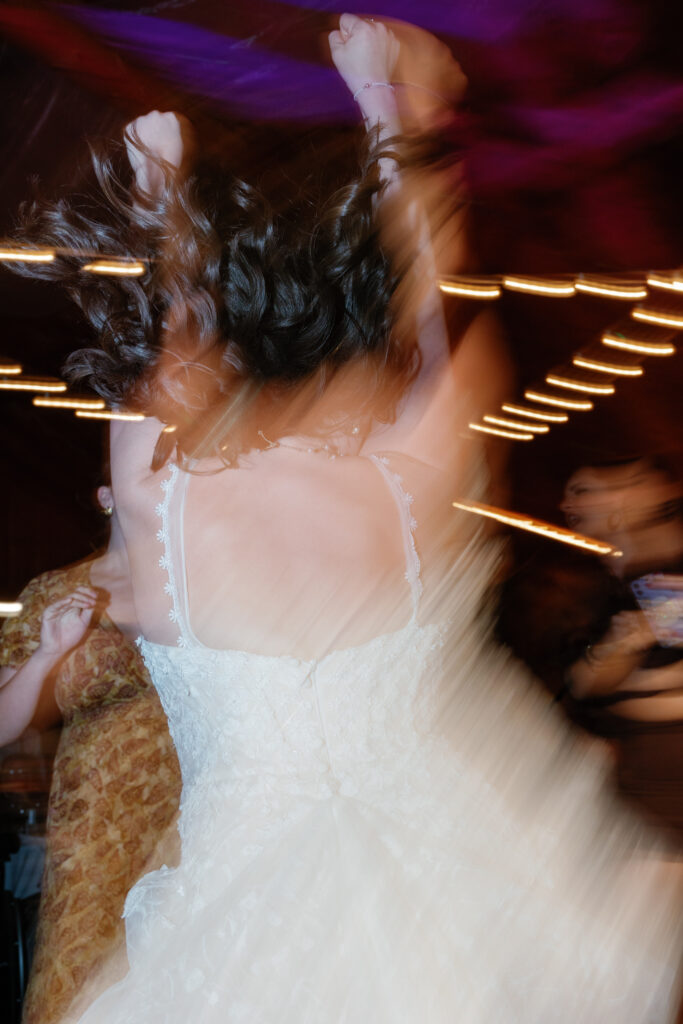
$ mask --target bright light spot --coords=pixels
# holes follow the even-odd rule
[[[473,502],[452,502],[454,508],[486,517],[516,528],[541,535],[594,553],[617,557],[621,556],[622,552],[605,543],[560,527],[520,514]]]
[[[593,404],[589,401],[580,401],[557,397],[543,393],[531,390],[526,390],[523,396],[528,400],[548,404],[562,408],[566,408],[571,410],[586,411],[593,409]]]
[[[177,425],[169,425],[165,427],[164,428],[162,432],[165,433],[172,433],[176,431],[177,429]]]
[[[502,282],[507,289],[518,291],[557,297],[571,296],[575,294],[575,287],[573,283],[561,283],[557,281],[510,276],[505,276]]]
[[[103,400],[98,399],[58,398],[47,398],[37,397],[32,400],[33,406],[52,408],[81,409],[86,409],[101,410],[105,409],[105,404]]]
[[[67,384],[60,381],[33,380],[28,378],[20,380],[0,380],[0,389],[5,390],[21,390],[34,391],[57,392],[63,392],[67,390]]]
[[[577,291],[604,297],[628,300],[647,298],[647,289],[641,285],[632,284],[628,285],[620,285],[613,282],[603,282],[598,279],[580,278],[576,280],[575,286]]]
[[[527,417],[537,420],[545,421],[553,423],[566,423],[569,417],[563,413],[557,413],[548,411],[543,413],[510,403],[503,403],[501,407],[503,411],[510,413]]]
[[[495,299],[501,296],[501,290],[499,286],[494,284],[480,284],[466,279],[460,280],[455,279],[451,280],[439,280],[439,289],[445,293],[481,299]]]
[[[572,361],[575,366],[595,371],[620,376],[641,376],[644,372],[641,366],[631,367],[596,361],[582,356],[573,357]]]
[[[674,354],[676,350],[673,345],[665,343],[647,343],[616,336],[606,333],[602,338],[602,343],[606,346],[632,352],[636,352],[642,354],[656,356],[666,356]]]
[[[7,617],[17,616],[22,610],[23,605],[19,602],[0,602],[0,616]]]
[[[547,425],[523,423],[519,421],[509,420],[504,418],[486,414],[483,418],[486,423],[509,428],[514,430],[529,431],[535,433],[544,434],[549,432],[549,428]]]
[[[652,287],[677,292],[683,292],[683,278],[673,274],[666,274],[650,273],[647,278],[647,284]]]
[[[129,261],[107,260],[96,260],[83,266],[81,270],[106,275],[137,276],[144,274],[146,270],[145,264],[138,260]]]
[[[32,250],[17,248],[2,247],[0,250],[0,260],[19,262],[48,263],[53,261],[55,257],[54,252],[50,250]]]
[[[133,413],[117,412],[109,410],[99,411],[85,411],[81,409],[77,409],[75,413],[76,417],[81,418],[86,418],[106,420],[141,421],[145,419],[144,414]]]
[[[0,364],[0,375],[8,375],[21,374],[22,370],[22,366],[19,364]]]
[[[610,395],[615,393],[615,388],[611,385],[586,384],[575,380],[557,376],[553,374],[548,374],[545,379],[547,383],[555,386],[585,393],[601,395]]]
[[[631,312],[631,316],[636,320],[661,325],[673,327],[679,329],[683,329],[683,316],[678,316],[668,313],[661,313],[644,309],[636,309]]]
[[[517,440],[529,441],[534,439],[534,435],[530,433],[517,433],[480,424],[469,423],[469,428],[473,430],[510,439]]]

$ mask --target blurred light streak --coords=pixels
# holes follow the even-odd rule
[[[504,276],[503,281],[505,288],[516,291],[525,292],[556,297],[565,297],[575,295],[575,287],[574,283],[562,283],[550,281],[545,281],[541,279],[531,279],[522,277],[508,276]]]
[[[473,430],[514,440],[520,440],[527,441],[534,440],[534,435],[530,433],[518,433],[480,424],[469,423],[469,428]]]
[[[547,383],[558,387],[590,394],[603,395],[610,395],[615,393],[615,388],[611,385],[607,385],[589,384],[558,376],[553,374],[548,374],[545,379]]]
[[[523,530],[541,535],[557,541],[584,549],[593,553],[620,557],[623,553],[610,545],[597,540],[531,517],[475,502],[453,502],[452,506],[457,509],[490,518],[507,525]]]
[[[580,401],[557,397],[532,390],[528,390],[524,392],[524,397],[529,400],[536,402],[545,403],[555,406],[572,410],[585,411],[593,409],[593,403],[589,401]]]
[[[58,392],[63,392],[67,390],[67,384],[56,380],[52,381],[48,380],[35,380],[26,378],[21,380],[0,380],[0,390],[22,390],[35,391]]]
[[[105,405],[104,401],[100,399],[74,398],[50,398],[36,397],[31,401],[34,406],[50,408],[83,409],[88,409],[101,410],[105,409]]]
[[[510,420],[492,415],[484,415],[483,419],[487,423],[494,425],[505,427],[515,430],[527,431],[542,434],[548,433],[550,428],[545,424],[537,424],[523,423],[519,421]]]
[[[162,433],[172,433],[176,431],[177,429],[177,425],[166,425],[168,426],[164,427]]]
[[[575,356],[572,361],[577,367],[619,376],[641,376],[644,372],[641,366],[629,367],[622,365],[601,362],[581,356]]]
[[[488,283],[477,283],[476,281],[468,279],[439,280],[439,289],[445,293],[481,299],[496,299],[500,297],[501,293],[500,285]]]
[[[666,343],[651,343],[641,342],[622,337],[618,337],[607,332],[602,337],[602,343],[606,346],[632,352],[655,356],[666,356],[674,354],[676,350],[673,345]]]
[[[5,261],[43,263],[48,263],[54,261],[55,255],[52,250],[24,250],[20,248],[0,247],[0,260]]]
[[[569,418],[566,414],[547,411],[542,413],[536,410],[529,409],[523,406],[516,405],[511,403],[503,403],[501,407],[503,411],[514,414],[528,417],[536,420],[540,420],[555,423],[566,423]]]
[[[134,413],[117,412],[110,410],[102,410],[104,411],[76,409],[75,414],[77,418],[87,418],[103,420],[141,421],[145,419],[144,414]]]
[[[683,315],[676,316],[670,313],[661,313],[654,311],[643,309],[634,309],[631,314],[634,319],[650,323],[659,324],[676,328],[683,329]]]
[[[146,267],[144,263],[138,260],[119,261],[102,259],[83,265],[82,271],[108,275],[133,276],[140,276],[146,272]]]
[[[652,287],[675,292],[683,293],[683,278],[674,274],[664,274],[650,273],[647,278],[647,284]]]
[[[0,602],[0,616],[9,617],[18,615],[22,611],[23,605],[19,602]]]
[[[0,364],[0,375],[4,375],[21,374],[23,367],[19,364]]]
[[[596,278],[578,278],[575,283],[576,290],[583,293],[593,294],[603,297],[625,300],[632,300],[646,298],[648,293],[646,288],[640,284],[619,285],[611,281],[601,281]]]

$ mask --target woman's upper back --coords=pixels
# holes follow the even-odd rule
[[[293,437],[270,450],[251,452],[230,470],[204,459],[187,471],[172,464],[156,473],[142,470],[123,478],[116,496],[128,545],[138,614],[144,635],[155,642],[175,644],[185,630],[191,642],[218,649],[236,649],[265,654],[293,654],[302,658],[318,657],[332,649],[357,645],[380,633],[401,629],[416,613],[419,569],[412,536],[409,500],[388,463],[375,456],[332,457]],[[158,433],[160,426],[140,425],[140,448],[146,447],[143,433]]]

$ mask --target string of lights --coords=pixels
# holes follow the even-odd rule
[[[481,423],[469,423],[470,430],[518,441],[530,441],[549,434],[551,426],[567,423],[571,412],[593,410],[593,401],[566,396],[566,392],[577,392],[599,397],[613,395],[616,389],[613,383],[601,382],[590,375],[603,374],[615,379],[641,377],[644,371],[639,362],[644,356],[671,356],[677,351],[671,340],[676,331],[683,330],[683,314],[673,303],[683,292],[683,272],[671,271],[632,275],[627,278],[590,274],[539,277],[527,275],[457,276],[439,279],[439,287],[445,294],[487,301],[500,298],[505,290],[552,298],[569,297],[578,293],[601,298],[630,301],[648,299],[650,287],[660,296],[655,304],[640,304],[631,309],[628,319],[603,333],[601,344],[622,354],[626,361],[617,363],[582,353],[572,356],[571,366],[585,374],[568,376],[564,370],[547,374],[543,383],[558,391],[547,391],[534,386],[524,390],[524,398],[535,407],[509,402],[501,403],[501,412],[517,418],[511,419],[496,413],[483,415]],[[144,414],[107,409],[101,399],[66,394],[68,384],[57,379],[23,377],[23,366],[10,360],[0,361],[0,390],[38,392],[41,396],[33,398],[33,405],[40,408],[71,410],[78,418],[143,420]],[[84,272],[116,276],[140,276],[147,272],[149,262],[63,249],[31,249],[0,241],[0,262],[50,262],[62,255],[87,257],[80,269]]]

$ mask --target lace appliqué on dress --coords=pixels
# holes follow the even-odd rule
[[[401,521],[406,562],[405,578],[411,589],[413,605],[413,619],[416,618],[420,598],[422,593],[421,564],[415,542],[414,533],[417,526],[417,522],[412,514],[411,508],[414,500],[413,496],[404,489],[402,476],[390,468],[389,459],[385,456],[369,455],[370,459],[378,468],[387,482],[396,500],[399,510]]]
[[[160,567],[166,571],[168,579],[164,587],[165,593],[171,597],[171,607],[169,611],[169,619],[180,626],[180,632],[177,639],[177,646],[182,647],[187,646],[187,639],[184,635],[179,610],[178,588],[171,550],[170,525],[170,510],[171,500],[179,472],[176,463],[170,463],[169,468],[169,476],[160,483],[164,496],[162,501],[157,505],[155,510],[161,521],[161,526],[156,535],[158,541],[162,543],[164,549],[158,563]]]

